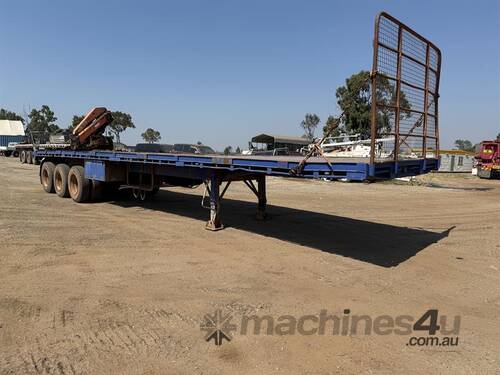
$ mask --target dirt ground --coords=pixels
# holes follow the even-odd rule
[[[422,177],[409,185],[400,182],[371,184],[268,179],[269,221],[255,221],[255,196],[241,183],[233,183],[222,205],[222,219],[227,228],[215,233],[203,229],[209,213],[200,206],[201,189],[162,189],[153,201],[142,205],[133,201],[104,202],[81,204],[43,192],[38,180],[38,167],[0,157],[0,374],[240,374],[433,373],[448,374],[500,373],[500,259],[500,181],[486,181],[463,175],[435,175]],[[458,346],[407,346],[410,337],[430,336],[421,330],[405,335],[358,332],[311,334],[287,334],[232,331],[232,339],[218,346],[199,329],[206,316],[220,310],[239,328],[244,317],[269,315],[278,322],[286,314],[297,320],[302,316],[319,315],[322,310],[337,316],[367,315],[371,317],[408,315],[417,319],[430,309],[437,309],[439,317],[446,316],[449,327],[455,316],[460,317]],[[315,326],[310,319],[306,328]]]

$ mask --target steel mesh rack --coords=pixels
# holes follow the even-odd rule
[[[373,46],[373,65],[371,77],[372,106],[371,111],[371,146],[370,163],[374,163],[378,160],[376,140],[385,137],[390,140],[382,145],[384,154],[396,161],[407,158],[438,159],[439,153],[438,105],[441,62],[441,52],[434,44],[387,13],[383,12],[376,16]]]

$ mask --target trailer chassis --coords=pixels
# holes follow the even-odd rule
[[[47,187],[48,180],[58,180],[56,175],[60,169],[69,171],[75,167],[82,168],[84,178],[92,190],[82,195],[88,197],[83,200],[72,198],[80,203],[92,200],[98,195],[97,190],[101,191],[107,186],[114,186],[121,190],[127,189],[131,191],[133,197],[140,201],[144,201],[157,192],[160,187],[168,187],[177,186],[189,188],[193,188],[203,184],[204,190],[201,200],[201,206],[209,211],[209,217],[205,227],[209,231],[217,231],[224,228],[221,218],[221,207],[224,196],[233,182],[243,182],[256,197],[257,201],[256,219],[261,221],[267,218],[266,208],[267,204],[266,189],[266,174],[261,172],[243,171],[235,171],[213,168],[209,169],[205,168],[181,167],[170,165],[163,165],[136,163],[130,163],[72,158],[43,157],[40,167],[40,180],[46,192],[55,193],[63,197],[68,197],[71,193],[71,188],[66,192],[59,194],[58,185],[54,183]],[[67,175],[62,178],[69,186],[71,182]]]

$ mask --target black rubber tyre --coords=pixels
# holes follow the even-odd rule
[[[69,193],[71,197],[75,202],[80,203],[86,202],[90,199],[91,185],[91,181],[85,178],[84,173],[84,168],[81,166],[74,166],[70,168],[68,175],[68,187]]]
[[[12,154],[12,152],[10,151],[5,151],[4,154],[5,157],[10,157]]]
[[[20,162],[22,163],[26,163],[26,152],[27,151],[23,150],[20,152],[19,159],[20,157]]]
[[[70,168],[67,164],[59,164],[55,167],[53,181],[55,193],[60,197],[65,198],[69,197],[68,182],[68,176]]]
[[[33,164],[33,155],[32,151],[27,151],[26,156],[26,163],[29,164]]]
[[[49,193],[53,193],[55,192],[54,187],[54,173],[55,167],[54,163],[50,162],[46,162],[41,166],[40,177],[40,181],[42,185],[45,192]]]

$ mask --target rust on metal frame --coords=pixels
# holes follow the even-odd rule
[[[408,138],[421,139],[422,158],[427,158],[428,140],[432,140],[434,144],[434,157],[438,158],[439,146],[438,106],[441,60],[441,52],[434,44],[384,11],[376,16],[373,45],[373,65],[371,75],[372,106],[371,111],[371,143],[370,162],[375,163],[375,141],[378,136],[377,118],[380,110],[395,112],[392,124],[389,119],[390,131],[383,136],[394,136],[394,147],[392,151],[395,162],[399,159],[400,148],[404,143],[411,152],[411,140],[407,142]],[[383,98],[380,103],[377,88],[377,81],[381,78],[387,80],[389,86],[395,85],[395,104],[387,102],[387,98]],[[413,122],[412,126],[405,124],[407,128],[402,129],[401,124],[402,114]],[[433,118],[434,126],[431,131],[429,125],[429,118]],[[405,77],[402,76],[403,60],[406,67]],[[432,88],[430,84],[431,73],[434,77]],[[431,53],[435,58],[431,64]],[[415,122],[414,115],[418,117]],[[423,128],[421,132],[416,129]],[[403,94],[405,106],[403,106]]]

